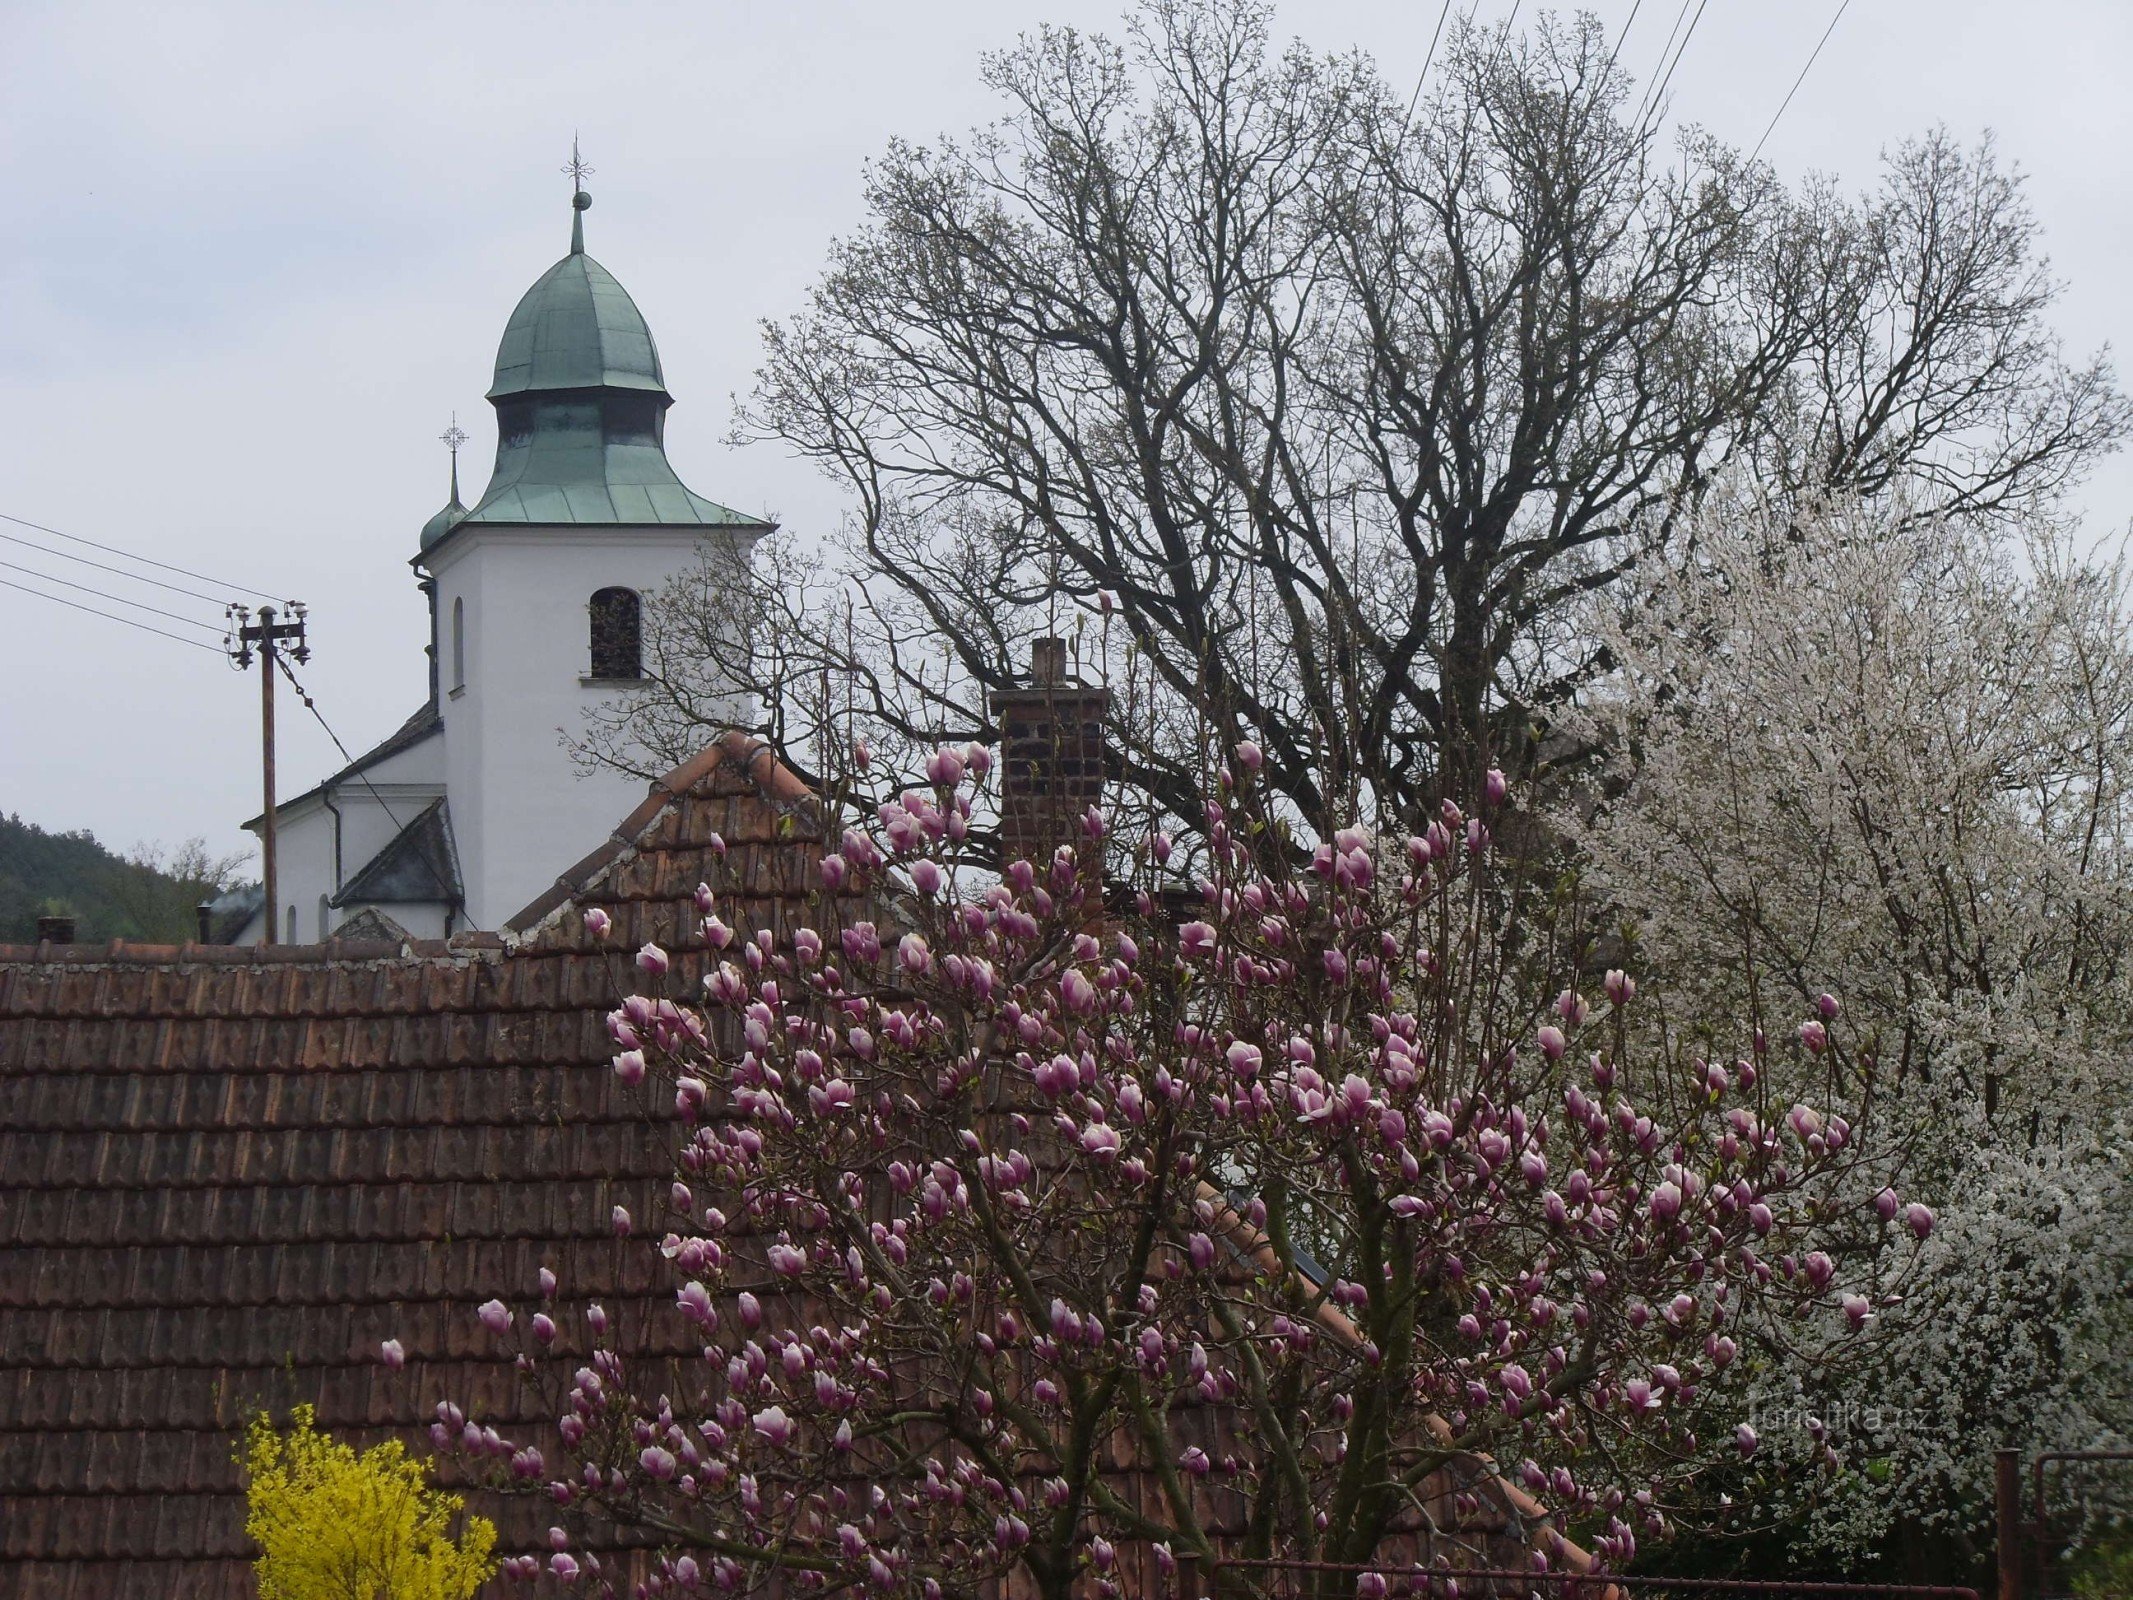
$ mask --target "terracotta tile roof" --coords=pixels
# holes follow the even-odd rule
[[[657,783],[611,838],[496,934],[294,947],[0,946],[0,1600],[223,1600],[253,1593],[233,1442],[252,1411],[313,1402],[322,1425],[359,1444],[396,1433],[422,1441],[438,1398],[463,1400],[509,1435],[554,1445],[471,1311],[492,1294],[523,1300],[542,1265],[609,1307],[636,1363],[696,1353],[654,1251],[611,1238],[612,1205],[652,1218],[673,1169],[668,1107],[614,1079],[604,1015],[633,987],[629,953],[650,938],[674,952],[677,976],[693,987],[705,959],[682,938],[716,833],[727,843],[720,912],[744,931],[797,927],[822,853],[813,798],[761,745],[733,734]],[[544,1500],[476,1500],[498,1522],[502,1552],[542,1548],[550,1516]],[[1225,1454],[1240,1418],[1214,1406],[1177,1420],[1211,1455]],[[1131,1504],[1160,1494],[1122,1440],[1111,1487]],[[1120,1550],[1127,1593],[1162,1592],[1149,1548]],[[1208,1490],[1211,1522],[1235,1532],[1243,1509],[1229,1490]],[[608,940],[593,942],[580,913],[597,904],[615,921]],[[376,1360],[384,1338],[402,1340],[409,1364],[396,1374]],[[1440,1517],[1450,1515],[1448,1481],[1428,1492]]]
[[[723,913],[745,927],[791,927],[819,857],[807,791],[761,748],[734,734],[660,782],[606,844],[497,935],[256,950],[192,946],[0,947],[0,1597],[221,1597],[251,1593],[233,1436],[251,1410],[313,1401],[324,1425],[359,1441],[424,1428],[437,1397],[469,1397],[500,1422],[521,1414],[517,1387],[470,1314],[490,1294],[523,1297],[542,1264],[621,1311],[620,1326],[678,1340],[674,1319],[631,1315],[632,1301],[667,1298],[650,1251],[613,1242],[608,1216],[618,1202],[645,1216],[673,1168],[662,1108],[613,1079],[603,1016],[631,986],[627,953],[648,937],[676,949],[714,832],[730,845]],[[548,1520],[533,1502],[494,1505],[506,1547],[530,1548]],[[615,919],[614,936],[596,948],[578,913],[597,903]],[[384,1337],[405,1343],[409,1367],[393,1374],[375,1359]]]

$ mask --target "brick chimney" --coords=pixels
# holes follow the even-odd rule
[[[1027,859],[1042,866],[1062,843],[1087,853],[1079,821],[1086,809],[1102,802],[1106,762],[1105,724],[1110,700],[1109,690],[1087,684],[1068,673],[1066,640],[1047,636],[1033,641],[1032,669],[1025,684],[993,693],[989,703],[997,727],[1002,771],[1002,859]]]
[[[60,945],[69,945],[75,942],[76,918],[71,915],[47,915],[37,917],[37,937],[39,942]]]

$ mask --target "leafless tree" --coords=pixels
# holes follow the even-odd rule
[[[1719,469],[1738,462],[1775,498],[1909,485],[1922,514],[2012,518],[2057,496],[2125,433],[2129,414],[2105,356],[2069,365],[2044,320],[2055,293],[2020,186],[1986,142],[1968,150],[1940,130],[1893,153],[1875,192],[1854,200],[1819,179],[1796,187],[1698,132],[1662,146],[1597,20],[1545,18],[1528,34],[1464,28],[1414,107],[1363,58],[1271,48],[1269,12],[1251,0],[1147,0],[1119,42],[1049,28],[984,63],[1006,115],[966,141],[895,145],[869,170],[867,224],[835,247],[803,313],[766,331],[766,358],[741,431],[798,449],[852,492],[851,522],[813,583],[788,581],[818,556],[768,547],[769,575],[695,587],[712,605],[654,604],[651,632],[689,641],[685,671],[640,703],[640,727],[689,728],[708,690],[737,681],[754,693],[771,733],[801,765],[832,763],[855,732],[921,744],[987,730],[987,695],[1011,683],[1037,635],[1074,633],[1081,672],[1112,684],[1124,788],[1190,828],[1207,745],[1255,738],[1269,783],[1307,829],[1355,811],[1412,823],[1495,762],[1533,773],[1551,757],[1540,735],[1604,660],[1569,623],[1578,596],[1613,582],[1662,540]]]

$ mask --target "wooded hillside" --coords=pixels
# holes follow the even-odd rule
[[[195,936],[197,905],[231,886],[247,857],[212,858],[202,840],[190,840],[166,856],[160,848],[142,846],[129,855],[114,853],[86,831],[52,832],[12,814],[0,817],[0,942],[32,942],[39,915],[70,914],[77,918],[76,939],[99,942],[113,937],[179,943]]]

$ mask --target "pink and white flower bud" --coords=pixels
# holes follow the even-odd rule
[[[608,912],[598,907],[591,907],[584,912],[584,924],[589,933],[596,938],[604,937],[612,930],[612,920]]]
[[[772,1445],[782,1447],[790,1442],[796,1430],[793,1422],[779,1406],[773,1405],[755,1413],[752,1419],[754,1431]]]
[[[380,1346],[381,1361],[390,1369],[397,1370],[404,1368],[406,1359],[403,1345],[396,1339],[386,1339]]]
[[[922,975],[932,970],[933,957],[929,944],[922,935],[915,932],[903,935],[898,947],[898,961],[905,971],[914,975]]]
[[[940,788],[951,788],[960,783],[965,773],[966,763],[961,753],[947,746],[940,746],[930,755],[926,763],[926,773],[930,782]]]
[[[477,1313],[480,1321],[492,1333],[500,1336],[508,1331],[512,1321],[512,1313],[500,1299],[493,1298],[480,1306]]]
[[[637,966],[648,975],[659,976],[667,974],[671,968],[671,961],[667,953],[657,944],[648,942],[640,948],[635,959]]]

